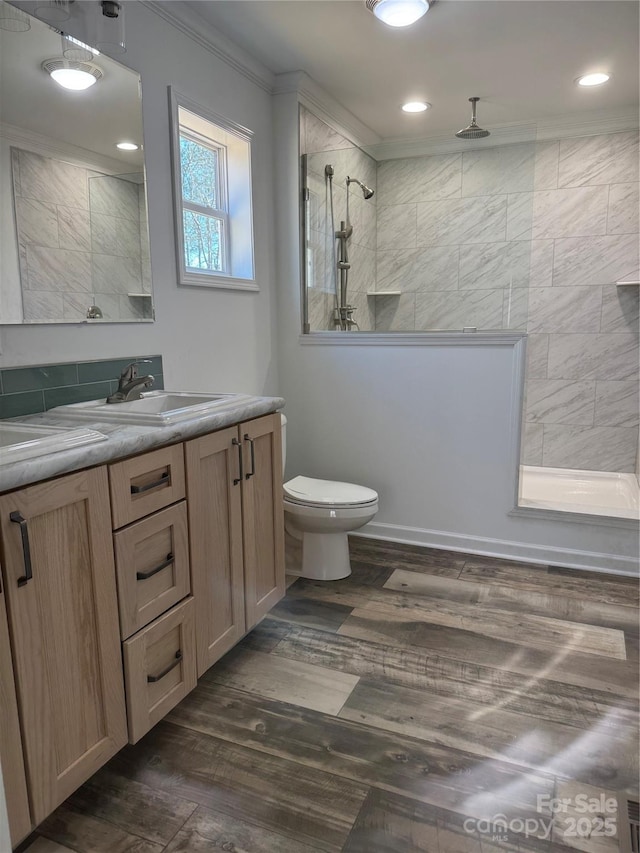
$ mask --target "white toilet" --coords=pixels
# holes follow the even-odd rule
[[[365,525],[373,519],[378,510],[378,495],[374,490],[354,484],[297,476],[283,485],[285,528],[289,534],[302,542],[302,577],[321,580],[337,580],[349,576],[351,572],[348,543],[348,533]],[[283,467],[286,455],[286,417],[281,415],[282,423]]]

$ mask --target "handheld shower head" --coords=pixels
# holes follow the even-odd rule
[[[355,183],[361,188],[365,200],[371,199],[374,195],[375,191],[364,184],[363,182],[356,178],[352,178],[347,176],[346,182],[348,187],[350,183]]]
[[[456,132],[455,136],[462,139],[478,139],[488,137],[490,132],[479,127],[476,121],[476,103],[480,100],[479,97],[472,97],[468,99],[472,104],[472,117],[471,124],[467,127]]]

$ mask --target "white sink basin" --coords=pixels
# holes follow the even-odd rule
[[[143,425],[164,426],[208,415],[220,409],[234,405],[248,398],[248,395],[224,393],[219,394],[164,391],[153,391],[142,394],[141,399],[123,403],[107,404],[104,399],[61,406],[50,410],[49,414],[84,420],[116,422]]]
[[[94,430],[86,428],[62,428],[32,425],[8,421],[0,422],[0,466],[33,458],[51,453],[72,449],[94,443],[107,440],[107,436]]]

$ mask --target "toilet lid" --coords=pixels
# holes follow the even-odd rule
[[[298,476],[283,485],[286,499],[308,505],[336,505],[343,506],[369,504],[375,502],[378,498],[377,492],[369,488],[349,483],[317,479],[302,476]]]

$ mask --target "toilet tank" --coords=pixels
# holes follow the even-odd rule
[[[287,419],[284,414],[280,413],[281,421],[282,452],[282,473],[284,478],[285,465],[286,461],[286,429]]]

